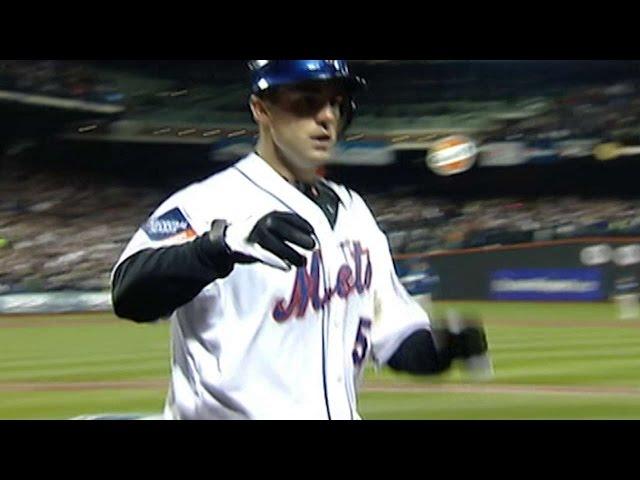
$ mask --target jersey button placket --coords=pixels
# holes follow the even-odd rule
[[[339,300],[342,300],[334,293],[332,300],[326,304],[325,309],[327,317],[329,334],[328,354],[329,366],[329,377],[333,386],[330,390],[330,397],[332,401],[332,412],[336,418],[345,418],[348,414],[343,397],[344,384],[343,368],[343,351],[344,351],[341,316],[343,313]],[[333,287],[333,281],[337,276],[337,272],[338,268],[336,264],[337,259],[336,252],[331,251],[327,251],[324,259],[326,263],[324,264],[326,269],[328,288]]]

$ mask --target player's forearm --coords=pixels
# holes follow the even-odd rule
[[[457,359],[468,360],[486,355],[488,351],[488,345],[484,328],[476,322],[467,321],[457,326],[450,325],[446,328],[441,328],[430,331],[425,329],[415,332],[402,343],[388,363],[391,368],[397,370],[415,374],[427,375],[440,373],[450,368],[453,360]]]
[[[150,322],[169,315],[175,310],[189,302],[199,294],[203,288],[217,279],[227,277],[234,265],[229,256],[206,235],[190,243],[155,250],[151,249],[141,251],[123,262],[115,271],[112,288],[112,295],[114,310],[119,317],[139,322]]]
[[[400,346],[391,358],[387,363],[394,370],[421,375],[434,375],[442,372],[450,368],[453,359],[448,348],[437,348],[432,332],[425,330],[419,330],[410,335]]]

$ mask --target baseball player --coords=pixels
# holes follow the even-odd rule
[[[136,233],[115,266],[112,276],[112,300],[117,316],[141,323],[171,317],[172,375],[164,412],[165,419],[358,419],[357,388],[366,361],[416,374],[435,374],[447,370],[455,358],[468,358],[488,351],[483,328],[470,326],[451,332],[432,328],[428,316],[407,293],[396,276],[387,241],[361,197],[346,187],[319,178],[315,172],[330,160],[332,148],[348,126],[355,111],[354,96],[366,83],[351,73],[345,60],[259,60],[250,62],[252,77],[251,113],[260,130],[255,152],[231,167],[168,198]]]

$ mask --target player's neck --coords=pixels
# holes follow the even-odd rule
[[[284,154],[271,142],[266,142],[259,139],[256,149],[256,153],[280,175],[286,180],[292,184],[296,182],[310,183],[314,183],[318,177],[315,169],[303,169],[296,166],[284,156]]]

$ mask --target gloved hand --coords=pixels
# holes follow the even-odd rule
[[[448,338],[447,347],[450,357],[462,360],[466,371],[473,377],[477,379],[491,379],[494,375],[492,362],[485,330],[481,322],[477,319],[462,316],[451,309],[446,316],[446,329]]]
[[[468,358],[484,354],[488,351],[488,345],[484,328],[480,325],[466,325],[461,331],[456,334],[450,332],[450,346],[453,358],[468,359]]]
[[[243,221],[227,224],[222,233],[223,241],[232,253],[234,262],[242,264],[260,262],[284,271],[289,271],[291,266],[302,267],[306,266],[306,257],[292,247],[299,247],[305,250],[313,250],[316,245],[314,229],[308,222],[296,214],[283,212],[273,212],[260,218],[250,217]],[[219,229],[212,228],[212,232]]]

